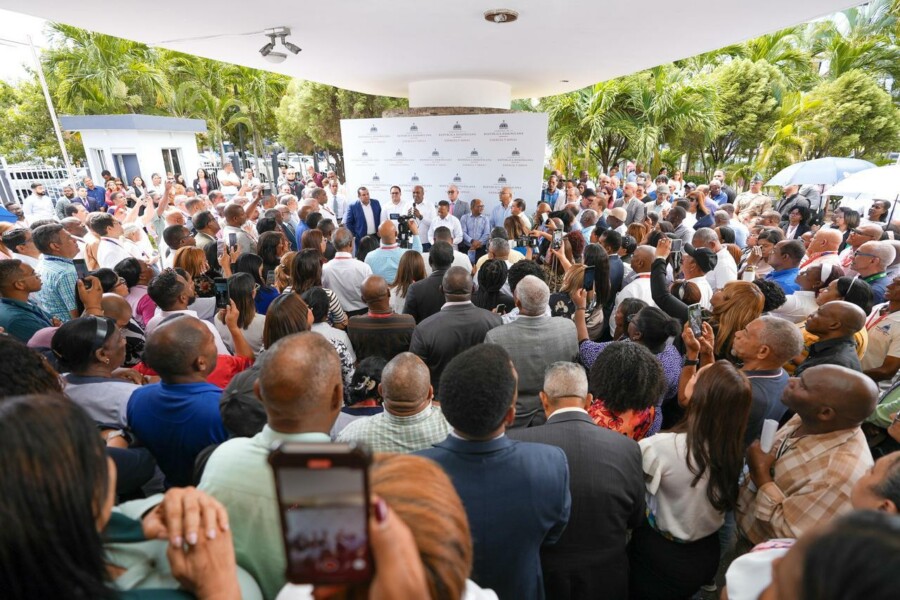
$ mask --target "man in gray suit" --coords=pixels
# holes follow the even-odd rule
[[[623,185],[623,197],[615,201],[614,207],[622,207],[626,209],[627,217],[624,224],[627,226],[634,222],[641,223],[644,221],[646,213],[646,207],[644,203],[635,196],[637,184],[630,182]]]
[[[541,547],[541,559],[546,597],[565,600],[580,598],[628,598],[628,560],[626,550],[626,532],[642,524],[645,508],[645,493],[641,452],[637,443],[625,436],[595,425],[585,409],[592,401],[585,372],[582,366],[569,362],[551,364],[544,377],[540,399],[548,420],[544,426],[506,431],[511,439],[557,446],[565,452],[569,467],[572,508],[568,526],[556,544]]]
[[[438,312],[422,320],[414,330],[409,350],[420,357],[429,367],[435,400],[440,402],[439,387],[440,376],[444,369],[455,356],[474,346],[484,342],[485,336],[490,330],[502,324],[501,316],[475,306],[471,302],[473,284],[471,274],[463,267],[451,267],[444,273],[440,288],[446,301]]]
[[[513,427],[529,427],[543,424],[546,420],[539,397],[544,381],[544,372],[550,364],[560,361],[575,361],[578,354],[578,343],[576,329],[572,320],[561,317],[551,317],[546,312],[550,293],[547,284],[537,277],[530,275],[523,278],[517,285],[514,292],[515,304],[519,311],[519,319],[487,332],[485,343],[497,344],[508,350],[518,374],[518,394],[516,404],[516,417]]]

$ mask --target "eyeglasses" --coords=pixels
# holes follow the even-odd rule
[[[120,277],[117,280],[117,286],[122,285],[127,285],[126,281],[124,278]]]
[[[855,228],[851,230],[852,235],[853,234],[858,235],[866,237],[877,237],[873,235],[865,233],[859,229]]]
[[[853,255],[856,256],[861,256],[875,258],[879,258],[878,256],[870,253],[864,253],[859,251],[855,251]]]

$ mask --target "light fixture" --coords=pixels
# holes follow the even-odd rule
[[[287,58],[287,54],[281,52],[273,51],[265,55],[264,57],[268,62],[276,64],[284,62]]]
[[[287,50],[296,55],[303,49],[285,39],[292,33],[289,27],[277,27],[276,28],[266,29],[265,34],[271,40],[259,50],[260,54],[269,62],[274,63],[281,63],[287,58],[287,54],[274,51],[276,44],[276,37],[280,40],[282,46]]]
[[[510,23],[516,21],[518,18],[518,13],[509,9],[494,9],[485,12],[484,17],[486,21],[497,24]]]

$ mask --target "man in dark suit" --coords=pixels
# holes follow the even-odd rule
[[[435,398],[440,401],[439,381],[443,370],[457,354],[484,342],[487,332],[503,323],[500,315],[474,306],[471,302],[472,284],[472,277],[463,267],[451,267],[444,274],[441,286],[446,302],[437,313],[427,318],[417,325],[412,337],[409,350],[421,357],[429,367]],[[433,256],[438,243],[430,250]]]
[[[441,286],[444,275],[453,263],[454,253],[452,246],[448,242],[436,241],[432,246],[428,257],[428,261],[432,269],[432,273],[424,279],[413,283],[408,289],[403,312],[414,317],[417,324],[440,311],[445,301],[445,296]]]
[[[356,241],[357,247],[363,238],[367,236],[376,234],[380,221],[381,213],[381,209],[379,201],[375,199],[370,199],[369,192],[365,187],[358,188],[358,201],[353,203],[348,207],[346,216],[343,225],[353,233]]]
[[[645,488],[643,478],[642,457],[638,444],[629,438],[605,428],[597,427],[585,410],[592,401],[584,368],[571,362],[558,362],[551,365],[545,374],[540,399],[548,421],[544,426],[508,431],[513,439],[557,446],[565,452],[569,467],[572,508],[568,526],[556,544],[542,548],[541,557],[547,597],[555,599],[606,598],[628,598],[628,560],[626,552],[626,532],[641,524],[645,509]]]
[[[480,344],[455,357],[446,368],[441,379],[443,413],[453,430],[446,440],[418,453],[437,462],[450,477],[466,509],[473,541],[474,558],[471,579],[481,586],[491,588],[503,599],[529,600],[545,598],[540,558],[540,546],[556,543],[566,527],[570,512],[569,472],[563,451],[553,446],[514,441],[503,433],[515,418],[516,374],[508,354],[502,347],[491,344]]]
[[[516,320],[491,330],[486,335],[485,342],[501,345],[510,353],[518,374],[518,387],[515,427],[530,427],[544,424],[545,417],[539,396],[544,380],[544,372],[549,365],[558,361],[576,361],[578,354],[578,339],[574,322],[568,318],[547,315],[550,292],[546,283],[536,276],[525,276],[516,286],[514,293],[515,305],[520,311]]]
[[[600,244],[607,252],[609,259],[609,268],[610,286],[609,299],[603,311],[605,324],[601,341],[611,341],[614,328],[612,311],[615,304],[616,295],[620,292],[623,287],[624,274],[625,270],[624,264],[618,254],[622,241],[622,235],[612,229],[607,229],[600,237]]]

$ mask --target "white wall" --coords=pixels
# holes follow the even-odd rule
[[[164,174],[165,170],[162,153],[163,148],[179,148],[183,175],[189,184],[193,181],[196,171],[201,165],[194,133],[139,130],[88,130],[81,132],[83,143],[88,160],[88,165],[95,180],[99,179],[102,168],[95,160],[91,149],[100,149],[104,152],[107,168],[115,174],[112,154],[137,154],[141,175],[148,184],[153,172]]]

